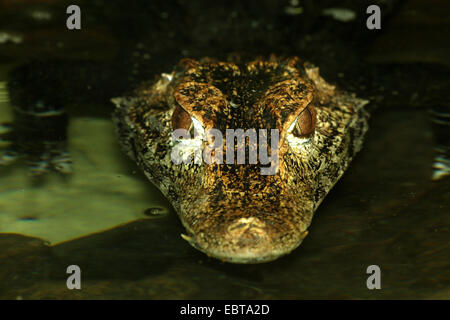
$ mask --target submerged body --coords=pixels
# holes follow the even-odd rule
[[[154,84],[144,84],[130,96],[113,100],[117,107],[114,117],[122,146],[173,205],[187,231],[183,238],[196,248],[215,258],[234,263],[257,263],[270,261],[287,254],[300,245],[305,237],[315,211],[326,195],[343,174],[356,152],[360,150],[367,127],[368,113],[363,109],[367,101],[335,88],[320,77],[318,68],[297,58],[285,59],[272,59],[247,62],[223,62],[206,59],[200,61],[184,60],[169,74],[163,74]],[[211,129],[219,130],[225,136],[226,130],[277,129],[279,136],[278,150],[277,172],[272,175],[262,175],[260,158],[258,164],[202,163],[174,163],[171,158],[172,149],[181,142],[187,148],[193,145],[206,149],[210,142],[204,133]],[[194,127],[200,134],[183,141],[171,139],[173,131],[181,128],[189,130]]]

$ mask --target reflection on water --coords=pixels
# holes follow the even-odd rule
[[[430,182],[433,145],[426,110],[401,110],[378,111],[373,117],[365,146],[342,179],[330,193],[316,213],[308,236],[302,245],[291,254],[274,262],[258,265],[231,265],[210,258],[190,247],[179,235],[184,231],[171,206],[119,150],[110,121],[103,118],[78,117],[71,122],[69,146],[74,160],[74,175],[66,180],[52,173],[44,183],[36,185],[31,182],[24,167],[20,165],[0,169],[0,298],[40,299],[45,298],[81,299],[92,298],[111,299],[118,298],[141,299],[240,299],[365,298],[369,299],[402,298],[450,298],[449,261],[449,211],[450,187],[447,180]],[[66,290],[66,267],[72,264],[80,265],[83,273],[83,291]],[[368,290],[366,286],[366,268],[370,265],[379,265],[382,276],[382,290]],[[10,118],[10,107],[5,97],[0,103],[0,123]],[[6,72],[18,61],[0,61],[0,81],[6,79]],[[147,217],[146,208],[165,208],[168,214]]]

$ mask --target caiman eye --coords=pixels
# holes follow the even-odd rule
[[[316,112],[313,106],[308,106],[303,110],[297,118],[297,119],[294,130],[293,131],[294,136],[298,137],[299,138],[303,138],[311,136],[314,132],[316,123]]]
[[[178,105],[175,109],[172,115],[172,126],[174,130],[179,129],[181,129],[190,130],[192,126],[192,120],[190,116],[183,108]]]

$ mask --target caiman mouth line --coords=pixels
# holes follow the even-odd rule
[[[318,68],[298,58],[280,59],[273,57],[267,60],[243,61],[218,61],[208,58],[198,61],[185,59],[169,74],[162,74],[154,84],[144,84],[130,96],[113,99],[117,107],[113,117],[125,151],[171,202],[188,234],[181,236],[197,249],[214,258],[233,263],[258,263],[271,261],[289,253],[303,242],[315,211],[326,195],[343,174],[353,157],[361,148],[364,135],[367,130],[368,114],[363,107],[368,102],[328,84],[320,75]],[[223,135],[232,128],[242,128],[240,154],[233,140],[217,145],[206,133],[214,129]],[[261,156],[255,156],[255,141],[259,149],[275,155],[278,162],[274,174],[261,175]],[[269,142],[261,144],[264,139],[251,141],[249,128],[276,130],[279,136],[277,147],[272,149]],[[196,161],[195,150],[208,150],[210,160],[227,154],[226,144],[232,145],[233,161]],[[172,161],[172,156],[181,150],[194,155],[194,161]],[[172,133],[178,129],[190,134],[179,140],[172,140]],[[196,131],[202,135],[201,140],[191,134]],[[252,157],[255,163],[245,162]],[[237,166],[239,160],[245,164]]]

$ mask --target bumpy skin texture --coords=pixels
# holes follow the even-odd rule
[[[259,263],[273,260],[290,252],[302,243],[315,211],[326,195],[343,174],[356,152],[360,150],[367,127],[368,114],[363,107],[367,102],[332,86],[320,77],[318,68],[297,58],[279,59],[273,57],[267,60],[221,62],[206,58],[200,61],[184,60],[169,74],[163,74],[155,83],[144,84],[128,97],[117,98],[113,100],[117,107],[113,118],[118,130],[122,146],[137,163],[148,177],[172,203],[188,233],[184,238],[193,246],[210,256],[234,263]],[[172,115],[179,108],[192,118],[197,119],[205,131],[211,128],[219,129],[225,138],[225,129],[278,129],[280,135],[278,172],[274,175],[261,175],[260,164],[182,164],[177,165],[171,161],[171,150],[179,141],[172,141]],[[293,123],[307,111],[314,109],[317,117],[313,133],[303,137],[294,136]],[[202,141],[203,148],[209,141]]]

